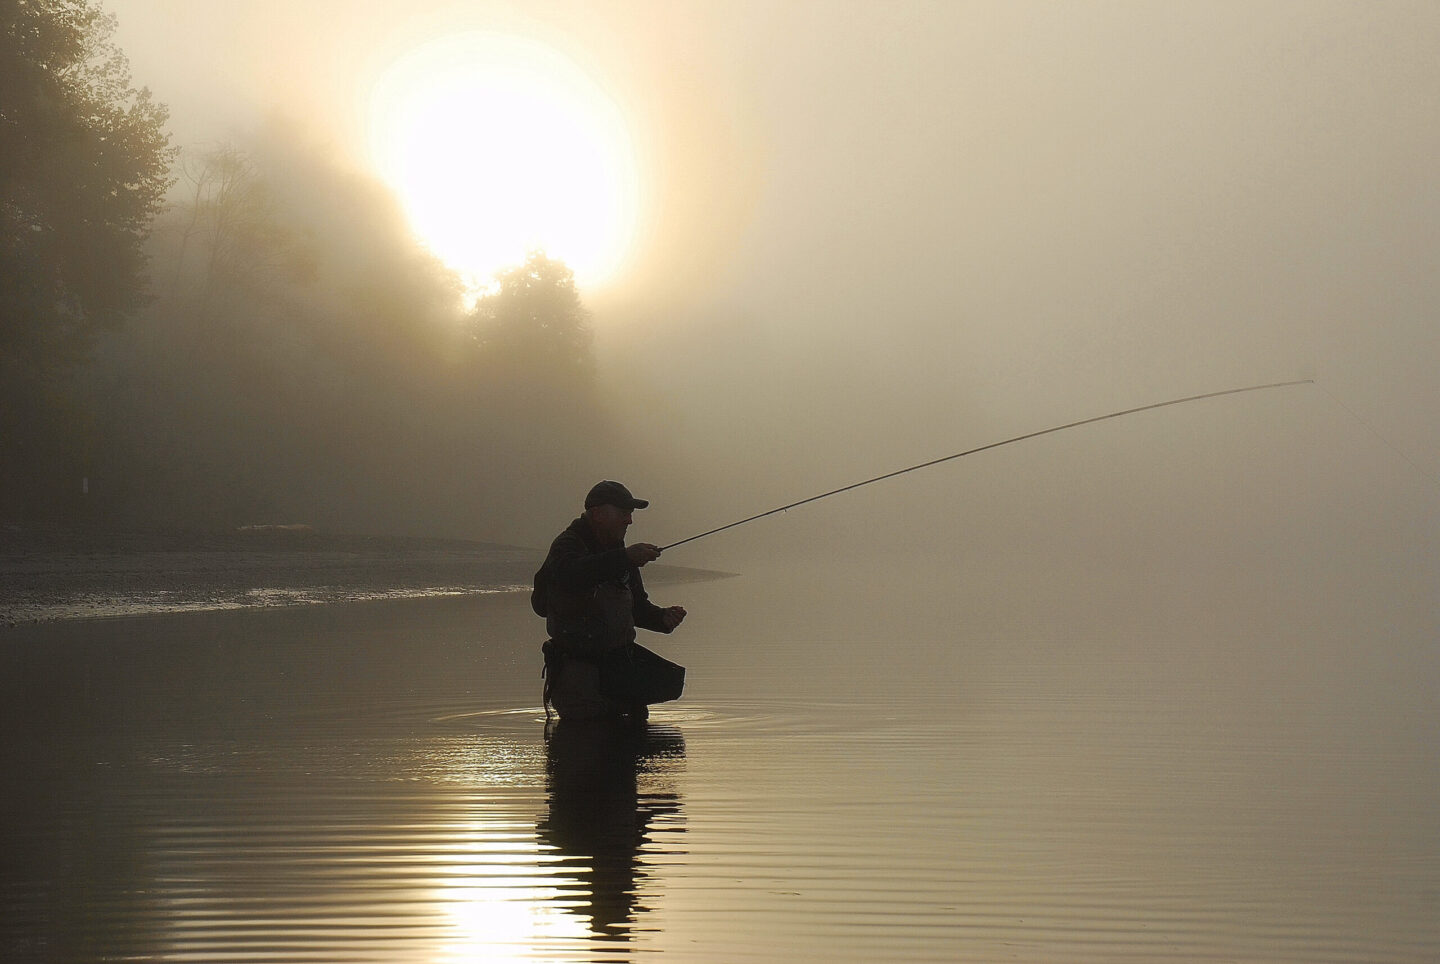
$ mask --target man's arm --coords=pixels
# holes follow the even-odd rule
[[[666,634],[671,633],[685,617],[685,610],[678,606],[662,608],[650,602],[638,569],[631,574],[631,585],[634,621],[637,627]]]
[[[629,569],[645,565],[660,555],[660,550],[653,545],[642,543],[594,552],[581,537],[573,532],[561,533],[552,545],[546,564],[550,569],[551,578],[566,592],[581,593],[594,587],[601,582],[620,577]]]

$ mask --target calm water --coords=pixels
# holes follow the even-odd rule
[[[656,649],[690,667],[686,699],[660,709],[643,732],[547,728],[538,707],[537,625],[520,597],[451,599],[267,612],[235,612],[10,629],[3,636],[6,741],[0,958],[10,961],[631,961],[663,953],[674,960],[991,961],[1432,961],[1440,958],[1440,806],[1437,802],[1435,673],[1414,640],[1334,636],[1309,646],[1283,635],[1236,638],[1225,623],[985,624],[880,586],[808,586],[748,578],[654,589],[656,600],[685,602],[693,619]]]

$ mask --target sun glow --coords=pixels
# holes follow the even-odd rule
[[[617,105],[573,63],[544,45],[496,34],[466,33],[431,42],[398,59],[383,72],[373,90],[371,109],[371,153],[378,171],[399,195],[416,233],[436,255],[475,284],[483,284],[497,269],[522,262],[528,250],[539,249],[569,265],[581,286],[602,283],[618,271],[633,240],[637,222],[638,174],[629,134]]]

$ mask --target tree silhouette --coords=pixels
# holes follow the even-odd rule
[[[4,0],[0,17],[0,497],[43,491],[76,471],[85,418],[64,379],[86,357],[98,332],[115,327],[142,302],[145,234],[171,182],[166,109],[130,85],[129,63],[110,39],[116,22],[92,0]]]
[[[471,318],[473,338],[484,374],[503,383],[520,383],[532,380],[573,386],[588,385],[594,376],[593,338],[589,314],[580,301],[571,270],[560,261],[548,257],[541,251],[532,251],[523,265],[496,274],[496,289],[479,299]]]
[[[153,102],[148,91],[131,88],[127,59],[109,40],[116,23],[89,0],[11,0],[0,28],[0,312],[5,320],[0,339],[5,361],[47,365],[72,363],[82,357],[88,333],[114,325],[139,303],[143,287],[143,245],[148,227],[172,181],[165,108]]]
[[[172,251],[167,252],[171,271],[169,297],[174,301],[188,287],[195,307],[205,311],[232,296],[272,285],[276,280],[305,281],[313,277],[315,255],[307,239],[285,222],[276,196],[250,156],[237,146],[225,144],[181,163],[186,196],[176,207],[179,216],[166,232],[175,235]]]

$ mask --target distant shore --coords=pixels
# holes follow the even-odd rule
[[[327,533],[300,526],[264,526],[221,531],[88,531],[0,528],[0,628],[24,623],[209,610],[319,604],[391,598],[527,591],[544,550],[463,540]],[[656,564],[646,568],[647,582],[658,584],[726,577],[732,574]]]

